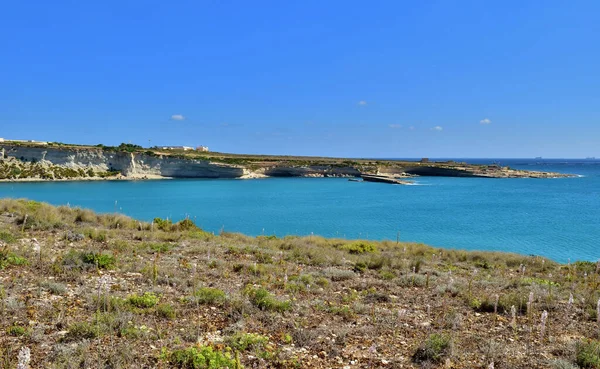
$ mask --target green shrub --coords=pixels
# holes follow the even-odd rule
[[[62,341],[69,342],[76,341],[86,339],[93,339],[99,336],[98,328],[95,326],[87,322],[79,322],[71,325],[68,330],[67,334],[63,337]]]
[[[2,241],[9,244],[12,243],[16,242],[17,238],[12,234],[8,232],[2,231],[0,231],[0,241]]]
[[[8,266],[20,266],[28,264],[27,259],[16,255],[10,252],[5,248],[4,249],[0,249],[0,270],[3,269]]]
[[[7,329],[7,333],[12,336],[22,336],[26,334],[27,332],[26,328],[18,325],[13,325]]]
[[[173,247],[174,246],[168,243],[151,243],[147,245],[151,248],[149,249],[155,252],[164,253],[170,251]]]
[[[500,296],[498,306],[498,312],[505,313],[511,312],[511,307],[514,305],[517,311],[517,314],[527,314],[527,307],[528,295],[525,293],[512,292]]]
[[[119,335],[120,337],[124,337],[128,339],[137,339],[142,337],[148,334],[148,330],[145,326],[139,327],[133,326],[130,326],[123,328],[119,331]]]
[[[174,319],[176,317],[176,313],[174,308],[172,305],[168,304],[159,304],[156,308],[156,313],[159,317],[170,320]]]
[[[226,340],[226,343],[232,348],[239,351],[245,351],[251,349],[263,349],[269,341],[268,337],[253,333],[249,333],[237,332]]]
[[[410,270],[414,272],[415,273],[419,273],[423,264],[424,264],[423,259],[419,258],[418,258],[414,260],[413,260],[410,265]]]
[[[193,221],[188,218],[187,218],[183,220],[182,220],[177,223],[176,224],[177,229],[181,231],[192,231],[199,230],[199,229]]]
[[[147,308],[151,308],[158,304],[160,298],[153,293],[146,292],[140,296],[136,294],[131,295],[127,298],[127,302],[131,305],[137,308],[141,308],[143,309]]]
[[[324,288],[330,285],[328,284],[330,283],[328,279],[324,277],[318,277],[315,281],[315,283],[319,286]]]
[[[393,280],[396,276],[394,273],[388,270],[384,270],[379,273],[381,278],[385,280]]]
[[[474,310],[480,312],[488,312],[486,313],[494,312],[494,306],[495,302],[494,302],[493,298],[492,298],[488,296],[483,296],[485,297],[479,298],[474,297],[469,300],[468,301],[469,306]],[[497,308],[500,309],[500,307]]]
[[[367,269],[367,264],[364,262],[360,261],[355,263],[353,268],[354,272],[360,273],[364,273]]]
[[[100,269],[110,269],[115,266],[116,261],[115,257],[109,254],[92,252],[81,253],[81,258],[84,263],[89,264],[96,265]]]
[[[396,280],[397,284],[402,287],[423,287],[426,285],[427,281],[427,277],[423,275],[414,273],[411,273],[407,275],[403,275]]]
[[[228,352],[224,352],[216,350],[209,346],[202,346],[198,347],[191,347],[186,349],[178,350],[171,352],[163,352],[162,357],[170,364],[177,368],[184,369],[234,369],[241,368],[241,366],[237,360]]]
[[[377,251],[377,249],[375,245],[374,244],[363,241],[355,241],[355,242],[347,244],[341,246],[340,249],[344,250],[350,253],[351,254],[357,254],[372,253]]]
[[[291,301],[280,301],[275,298],[271,293],[262,287],[258,288],[254,288],[250,286],[251,287],[246,288],[246,292],[250,299],[251,303],[260,309],[265,310],[283,312],[289,310],[291,307]]]
[[[448,335],[435,333],[431,335],[422,343],[413,356],[413,361],[417,363],[430,362],[438,363],[442,362],[444,358],[451,354],[452,348],[452,344],[451,339]]]
[[[226,296],[225,292],[221,290],[216,288],[206,287],[202,287],[194,291],[192,298],[191,297],[190,301],[196,303],[214,305],[222,305],[226,300]]]
[[[108,237],[106,231],[102,230],[90,229],[91,230],[86,230],[84,233],[87,237],[97,242],[106,242]]]
[[[600,368],[600,341],[592,340],[584,341],[578,343],[576,349],[576,362],[579,367],[584,368]]]
[[[590,274],[596,272],[596,267],[597,267],[595,262],[585,261],[577,261],[573,263],[573,266],[578,270],[581,274],[586,273]]]
[[[258,263],[269,264],[273,263],[273,259],[272,259],[271,255],[268,254],[263,252],[258,251],[254,253],[255,258]]]
[[[158,229],[164,231],[168,232],[172,230],[173,228],[173,224],[171,220],[167,219],[163,220],[163,219],[156,217],[158,218],[154,218],[153,222]]]

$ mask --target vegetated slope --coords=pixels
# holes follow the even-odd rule
[[[31,368],[241,368],[413,368],[421,367],[490,368],[536,368],[595,368],[599,363],[597,310],[599,276],[596,264],[583,261],[564,266],[540,257],[509,254],[438,249],[419,244],[326,239],[319,237],[252,237],[228,233],[214,235],[197,228],[189,219],[174,224],[161,218],[146,224],[118,214],[98,215],[88,210],[53,206],[25,200],[0,200],[0,368],[15,368],[19,350],[27,346],[31,351]]]

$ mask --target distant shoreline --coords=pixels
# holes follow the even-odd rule
[[[451,160],[439,162],[424,158],[418,161],[329,158],[232,154],[187,150],[176,150],[153,148],[149,149],[129,144],[123,144],[118,147],[96,146],[79,146],[49,143],[45,145],[30,143],[0,142],[0,180],[6,181],[57,180],[139,180],[173,178],[234,178],[247,179],[273,177],[350,177],[375,176],[387,178],[389,183],[395,183],[400,179],[413,176],[473,177],[482,178],[558,178],[575,176],[570,174],[518,170],[495,163],[473,164]]]

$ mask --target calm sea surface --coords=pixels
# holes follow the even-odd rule
[[[85,182],[0,183],[0,197],[27,198],[56,204],[86,207],[101,212],[121,212],[136,218],[150,221],[155,217],[178,219],[188,216],[204,229],[217,232],[221,229],[253,235],[274,234],[278,236],[311,234],[335,237],[395,240],[399,230],[401,240],[421,242],[440,247],[468,249],[510,251],[525,254],[543,255],[562,262],[573,260],[597,260],[600,256],[600,160],[566,160],[468,159],[473,163],[490,163],[495,161],[515,168],[579,174],[580,178],[556,179],[495,179],[423,177],[416,180],[417,185],[411,186],[351,182],[346,179],[322,178],[275,178],[254,180],[181,180]]]

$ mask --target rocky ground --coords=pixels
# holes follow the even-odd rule
[[[16,368],[20,350],[22,361],[27,361],[24,348],[30,349],[30,368],[515,368],[600,368],[599,323],[597,313],[599,275],[596,263],[580,262],[562,265],[540,257],[439,249],[408,243],[335,240],[316,237],[251,237],[227,233],[216,235],[199,230],[189,219],[174,224],[160,218],[149,224],[114,214],[101,216],[86,210],[52,206],[24,200],[0,200],[0,369]]]

